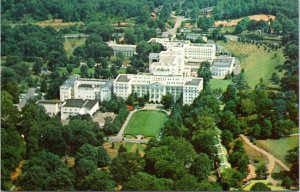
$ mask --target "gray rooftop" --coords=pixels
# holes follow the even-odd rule
[[[201,82],[203,80],[199,78],[194,78],[196,79],[192,79],[191,81],[186,81],[185,84],[186,85],[198,86]]]
[[[53,104],[64,103],[62,101],[58,100],[40,100],[36,103],[41,104]]]
[[[128,82],[131,80],[129,79],[128,78],[126,74],[123,75],[119,75],[117,79],[115,80],[118,82]]]
[[[62,86],[72,87],[74,84],[74,82],[78,79],[76,77],[72,76],[70,77],[68,77],[70,78],[66,80]]]
[[[75,99],[69,99],[65,101],[67,102],[61,107],[68,107],[81,108],[86,107],[84,108],[90,109],[97,104],[98,101],[96,100],[91,100]]]
[[[67,99],[66,102],[62,107],[68,107],[81,108],[83,107],[86,101],[82,99]]]
[[[230,68],[234,58],[232,57],[221,57],[214,59],[212,65],[214,67],[227,68],[225,67]]]

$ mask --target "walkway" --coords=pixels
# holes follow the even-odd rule
[[[266,156],[269,162],[267,166],[268,174],[269,172],[268,180],[273,183],[276,182],[272,177],[271,175],[276,163],[286,171],[290,171],[290,169],[281,161],[273,156],[273,155],[258,147],[252,143],[250,141],[247,137],[242,134],[241,133],[240,137],[249,147],[255,150],[259,153],[260,153],[265,156]]]
[[[159,104],[146,104],[144,107],[144,108],[137,110],[136,108],[134,111],[130,111],[130,112],[122,126],[120,130],[116,136],[110,136],[108,140],[111,142],[119,142],[124,141],[122,142],[137,143],[148,143],[149,139],[146,138],[140,139],[125,138],[124,135],[124,133],[125,129],[129,122],[133,114],[138,111],[147,110],[153,110],[162,111],[166,113],[168,116],[172,112],[162,109],[163,106]]]

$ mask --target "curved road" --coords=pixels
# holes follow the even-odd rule
[[[242,138],[245,143],[251,148],[267,157],[267,158],[269,162],[267,166],[268,171],[269,173],[268,180],[272,182],[276,182],[272,177],[271,175],[276,163],[286,171],[290,171],[290,169],[281,161],[273,156],[273,155],[258,147],[252,143],[250,141],[247,137],[242,134],[240,134],[240,138]]]

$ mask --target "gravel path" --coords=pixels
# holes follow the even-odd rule
[[[252,143],[250,141],[247,137],[242,134],[240,136],[247,145],[251,148],[255,150],[265,156],[266,156],[269,162],[267,166],[268,174],[269,172],[268,180],[273,183],[277,183],[276,182],[272,177],[271,175],[276,163],[286,171],[290,171],[290,169],[281,161],[273,156],[273,155],[258,147]]]

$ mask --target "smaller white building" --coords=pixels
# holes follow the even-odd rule
[[[211,67],[212,77],[216,79],[224,79],[227,74],[231,74],[235,66],[234,65],[235,61],[235,57],[225,56],[220,56],[215,59],[214,60]]]
[[[117,43],[113,41],[107,43],[109,47],[111,47],[113,49],[114,55],[118,55],[116,54],[121,53],[125,56],[130,57],[134,55],[136,51],[136,45],[119,44],[115,44]]]
[[[52,117],[58,114],[59,111],[60,113],[60,108],[63,103],[62,101],[58,100],[41,100],[37,101],[37,104],[44,107],[45,110],[48,116]]]
[[[99,104],[97,100],[92,100],[74,99],[69,99],[65,101],[65,102],[61,107],[61,120],[65,120],[69,119],[70,116],[83,115],[89,114],[92,117],[95,112],[99,109]]]

